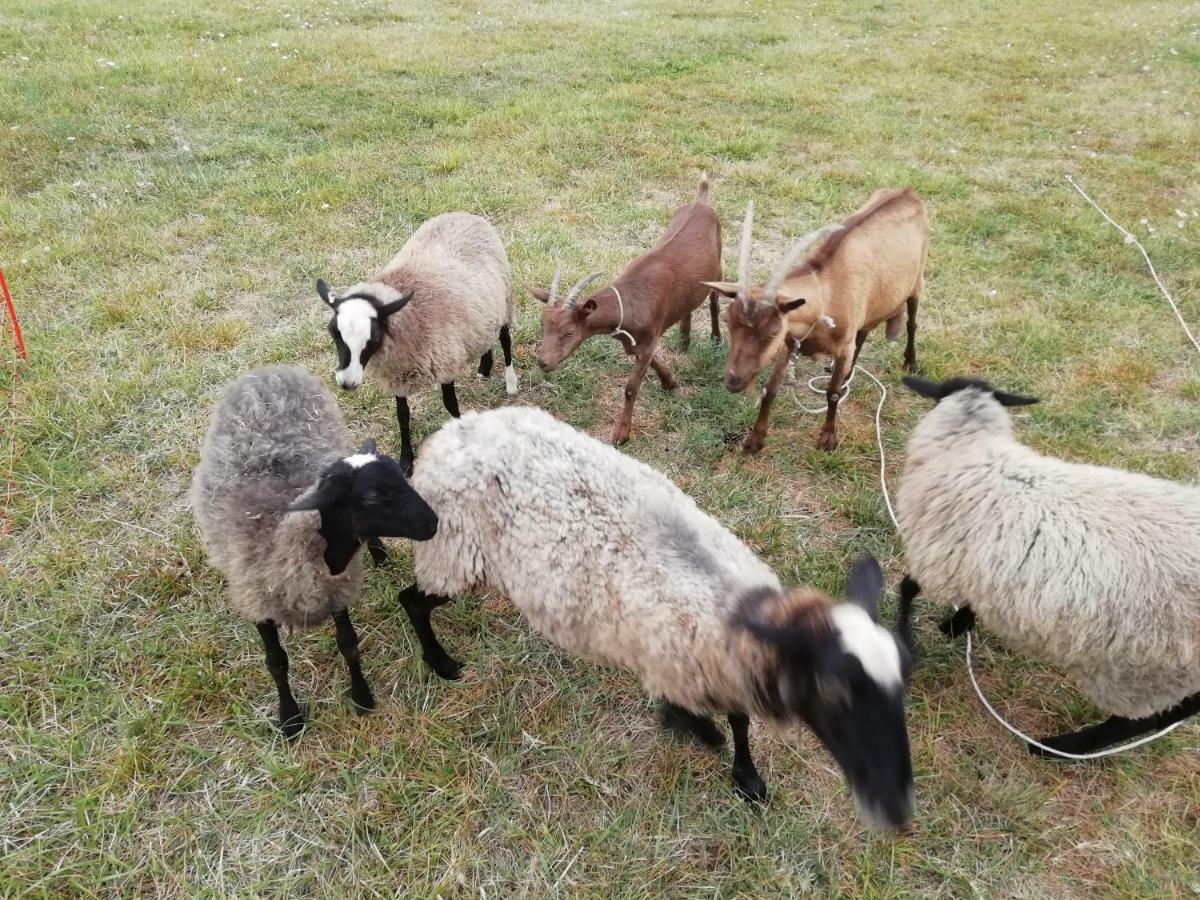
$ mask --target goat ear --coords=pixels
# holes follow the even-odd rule
[[[735,282],[714,282],[704,281],[700,283],[710,288],[719,294],[730,299],[736,296],[739,285]]]
[[[316,290],[321,299],[332,308],[336,306],[335,301],[331,294],[329,287],[323,279],[318,279],[316,283]]]
[[[376,441],[372,438],[368,438],[363,443],[359,451],[360,454],[373,454],[377,453],[377,446]]]
[[[343,478],[325,476],[320,481],[317,487],[312,493],[302,497],[288,506],[288,512],[318,510],[339,500],[345,495],[348,486]]]
[[[550,295],[548,291],[542,289],[527,285],[526,288],[530,295],[542,303],[546,303],[550,300]]]
[[[997,391],[992,391],[993,395],[1000,404],[1006,407],[1032,405],[1040,402],[1039,398]]]
[[[406,306],[412,297],[412,293],[408,292],[403,294],[397,299],[387,304],[380,306],[377,311],[380,320],[385,320],[393,314]]]
[[[806,298],[801,298],[782,300],[777,304],[778,308],[781,312],[786,314],[793,310],[798,308],[806,303]]]
[[[581,318],[585,318],[598,308],[594,298],[588,300],[576,309],[577,315]]]
[[[905,385],[916,393],[924,397],[936,400],[940,400],[945,396],[944,385],[913,376],[904,376],[902,380]]]
[[[864,555],[854,562],[849,574],[845,591],[847,601],[858,606],[868,613],[872,620],[878,622],[879,618],[879,604],[882,596],[884,583],[882,570],[875,558],[869,555]]]

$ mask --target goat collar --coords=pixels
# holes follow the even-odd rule
[[[616,327],[610,335],[619,338],[623,336],[629,339],[631,349],[637,346],[637,341],[628,331],[623,328],[624,312],[622,297],[617,287],[614,284],[610,286],[616,296],[619,312],[619,320]]]

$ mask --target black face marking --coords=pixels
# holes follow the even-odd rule
[[[912,814],[913,777],[902,690],[885,688],[873,679],[856,657],[841,650],[834,635],[818,653],[815,666],[812,662],[785,660],[780,693],[788,712],[808,725],[838,762],[866,817],[874,824],[895,828],[905,823]]]
[[[396,460],[379,454],[374,459],[357,466],[340,459],[327,469],[313,493],[289,507],[289,511],[314,510],[321,512],[321,533],[327,544],[325,559],[333,575],[343,571],[365,540],[374,537],[399,537],[426,541],[436,534],[438,522],[436,514],[411,486]]]
[[[337,318],[336,313],[329,320],[328,330],[334,340],[338,363],[338,370],[347,368],[350,364],[350,352],[337,327]]]

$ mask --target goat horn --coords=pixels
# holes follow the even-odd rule
[[[556,266],[549,289],[548,305],[552,305],[556,302],[562,267],[561,262],[556,262]]]
[[[753,213],[754,203],[751,199],[748,203],[742,230],[739,251],[737,276],[738,282],[737,299],[744,304],[747,300],[749,286],[748,282],[751,250],[751,237],[753,222]]]
[[[571,290],[567,295],[563,302],[564,309],[573,309],[580,295],[587,286],[600,277],[602,273],[597,271],[589,274],[579,281]]]
[[[779,289],[790,272],[803,261],[811,247],[823,238],[836,231],[841,230],[844,226],[839,223],[822,227],[811,232],[800,239],[782,259],[772,272],[765,285],[761,299],[765,304],[774,302]]]

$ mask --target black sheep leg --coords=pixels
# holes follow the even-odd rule
[[[900,600],[899,604],[896,628],[896,633],[900,638],[909,652],[910,656],[913,655],[913,641],[911,627],[911,619],[913,602],[920,592],[919,583],[908,574],[904,574],[898,590]]]
[[[410,411],[406,397],[399,396],[395,397],[396,405],[396,413],[401,436],[401,451],[399,463],[406,477],[412,474],[414,456],[412,446],[410,423]]]
[[[766,802],[768,793],[765,783],[759,774],[752,759],[748,740],[749,716],[741,713],[728,713],[728,720],[734,737],[734,757],[732,767],[732,775],[736,788],[746,800],[753,802]]]
[[[668,701],[663,701],[660,708],[660,722],[664,727],[681,736],[694,738],[706,746],[715,749],[724,745],[724,737],[710,717],[698,715],[682,707]]]
[[[363,714],[375,708],[375,700],[361,669],[358,637],[347,611],[343,610],[334,615],[337,645],[348,667],[350,679],[349,693],[358,713]]]
[[[972,629],[975,623],[976,616],[969,606],[962,606],[938,626],[941,632],[951,638],[959,637]]]
[[[493,351],[489,348],[481,357],[477,373],[480,379],[485,379],[490,377],[493,366]]]
[[[425,594],[415,583],[399,593],[399,599],[409,618],[421,646],[424,660],[428,666],[444,679],[455,680],[459,677],[461,664],[450,656],[441,645],[431,626],[430,615],[433,609],[450,602],[451,598],[443,596]]]
[[[279,726],[281,731],[288,740],[294,739],[304,728],[305,721],[302,713],[291,692],[288,677],[288,657],[280,641],[277,625],[271,620],[255,623],[265,650],[266,665],[276,685],[279,698]]]
[[[454,382],[450,382],[445,384],[441,385],[443,403],[448,413],[455,418],[460,418],[460,413],[455,388]]]
[[[512,349],[510,329],[509,325],[502,325],[499,331],[499,338],[506,368],[512,366]]]
[[[1200,692],[1190,696],[1174,707],[1165,711],[1145,718],[1131,719],[1119,716],[1112,716],[1104,722],[1077,731],[1038,740],[1043,744],[1053,749],[1074,754],[1088,754],[1160,730],[1200,712]],[[1037,756],[1056,758],[1031,744],[1028,748],[1030,753]]]

